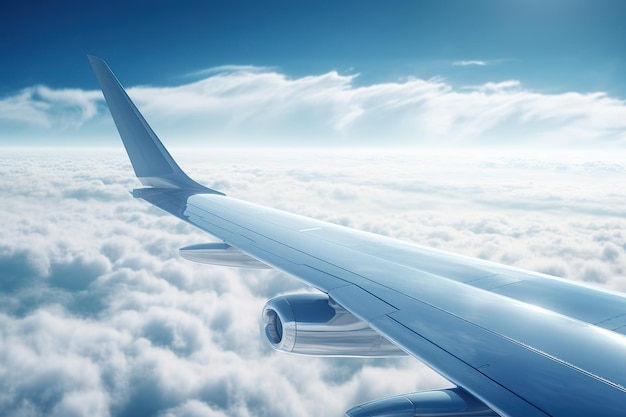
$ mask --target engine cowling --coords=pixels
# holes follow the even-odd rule
[[[483,403],[461,388],[446,389],[417,392],[403,395],[385,398],[370,402],[354,407],[346,412],[346,417],[448,417],[452,416],[459,417],[465,416],[478,417],[496,417],[500,416]]]
[[[406,356],[405,352],[370,328],[368,324],[364,322],[346,310],[324,294],[292,294],[273,298],[266,303],[262,315],[264,334],[273,348],[280,351],[296,354],[315,356],[369,357],[391,357]]]

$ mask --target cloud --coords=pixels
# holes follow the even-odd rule
[[[77,89],[53,89],[42,85],[23,89],[15,95],[0,99],[0,120],[36,125],[43,128],[58,127],[79,127],[86,121],[93,118],[97,111],[97,102],[103,95],[96,91],[88,91]]]
[[[603,92],[582,93],[573,91],[550,94],[532,91],[519,80],[485,83],[481,85],[453,87],[440,78],[429,79],[409,78],[403,81],[361,85],[354,82],[358,75],[343,75],[336,72],[292,78],[269,68],[246,66],[224,66],[212,69],[197,81],[173,87],[132,87],[127,90],[162,137],[171,137],[184,144],[250,144],[306,146],[425,145],[436,147],[458,147],[487,146],[492,147],[539,146],[551,148],[620,146],[626,139],[626,103]],[[59,90],[37,86],[0,100],[0,118],[33,134],[46,128],[45,135],[103,136],[103,126],[112,125],[99,91]],[[109,127],[110,137],[116,133]]]
[[[310,359],[274,353],[261,338],[258,315],[267,299],[280,293],[306,291],[304,284],[275,271],[242,271],[185,262],[176,254],[179,247],[207,241],[207,236],[132,198],[126,191],[138,185],[124,155],[118,150],[4,150],[0,171],[0,295],[0,415],[154,416],[279,416],[340,415],[346,408],[372,399],[447,385],[446,381],[413,359],[383,360]],[[172,150],[172,154],[196,179],[236,197],[447,250],[550,273],[619,290],[626,290],[626,216],[621,189],[626,168],[618,155],[555,153],[546,155],[420,152],[309,150],[225,150],[217,149]]]
[[[510,80],[502,82],[497,83],[489,82],[472,88],[483,93],[505,93],[513,90],[517,91],[521,91],[521,83],[516,80]],[[469,90],[473,87],[468,87]]]
[[[487,65],[487,61],[479,60],[462,60],[458,61],[455,61],[451,64],[454,66],[485,66]]]
[[[187,76],[195,77],[202,76],[213,75],[223,73],[232,73],[236,72],[251,73],[257,73],[268,72],[274,70],[270,67],[267,67],[251,65],[221,65],[189,73]]]

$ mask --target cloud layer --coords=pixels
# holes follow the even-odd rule
[[[177,248],[209,240],[207,236],[135,200],[126,191],[138,185],[122,151],[5,151],[0,164],[0,272],[0,414],[16,416],[287,416],[338,415],[354,404],[381,397],[448,384],[413,359],[389,360],[310,359],[274,353],[262,339],[259,329],[259,313],[266,299],[281,293],[308,290],[295,280],[274,271],[244,271],[189,263],[179,258]],[[196,179],[236,197],[394,237],[626,291],[626,219],[624,174],[626,167],[617,157],[554,153],[546,156],[437,153],[257,150],[173,150],[173,154]]]
[[[626,140],[626,102],[602,92],[574,92],[548,93],[533,91],[517,80],[491,82],[475,86],[454,86],[439,78],[428,80],[412,77],[400,81],[363,85],[357,83],[358,75],[343,75],[333,71],[324,74],[292,78],[273,69],[248,66],[224,66],[195,73],[201,80],[173,87],[132,87],[128,92],[162,136],[176,138],[181,143],[241,143],[258,143],[274,145],[426,145],[436,147],[477,146],[499,146],[582,147],[620,145]],[[57,90],[38,85],[0,99],[0,119],[5,122],[7,132],[23,135],[72,138],[78,135],[102,137],[102,127],[111,124],[99,91]],[[458,61],[455,66],[481,65],[482,61]]]

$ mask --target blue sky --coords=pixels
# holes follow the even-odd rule
[[[41,85],[56,91],[73,90],[92,91],[98,88],[84,55],[95,54],[108,61],[125,86],[169,87],[186,85],[216,74],[202,70],[233,65],[253,66],[256,71],[272,72],[291,80],[337,72],[341,76],[354,76],[344,85],[352,89],[394,83],[402,86],[408,79],[437,80],[460,94],[478,86],[516,81],[519,90],[551,97],[573,92],[584,95],[601,92],[616,102],[602,113],[617,114],[607,128],[615,141],[622,143],[625,127],[615,121],[624,115],[626,55],[622,44],[626,36],[622,18],[626,13],[626,3],[619,1],[449,1],[398,1],[381,3],[374,1],[275,1],[271,2],[189,1],[113,1],[103,2],[62,1],[51,3],[29,2],[16,3],[0,17],[0,50],[2,54],[0,97],[0,131],[3,143],[18,138],[26,143],[41,143],[37,138],[61,138],[75,144],[77,137],[98,132],[96,118],[103,114],[101,105],[92,113],[73,121],[76,111],[58,106],[56,102],[27,89]],[[546,126],[508,125],[511,119],[528,120],[528,110],[523,114],[505,114],[499,127],[477,130],[470,142],[491,142],[501,131],[518,130],[530,136]],[[25,90],[31,99],[27,106],[48,110],[48,116],[70,121],[64,124],[32,125],[9,114],[27,114],[15,102]],[[297,126],[307,132],[306,116],[293,117],[294,127],[277,129],[283,120],[256,130],[262,137],[287,138],[298,134]],[[563,121],[587,117],[582,113],[550,115],[547,125],[561,128]],[[339,134],[321,129],[314,134],[337,140],[339,136],[353,139],[370,126]],[[250,131],[237,132],[232,123],[221,131],[227,138],[249,137]],[[390,134],[407,137],[424,131],[412,123],[401,132],[391,130]],[[447,137],[463,137],[467,129],[447,130]],[[473,118],[472,114],[452,114],[454,120]],[[310,124],[324,124],[326,119],[314,119]],[[503,104],[488,104],[486,110],[497,108]],[[599,108],[593,98],[586,105]],[[589,126],[575,126],[588,133]],[[590,122],[595,127],[606,120]],[[381,133],[388,128],[380,123]],[[362,107],[361,101],[351,107]]]

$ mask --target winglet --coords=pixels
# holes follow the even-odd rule
[[[94,56],[88,56],[89,60],[100,85],[114,121],[129,157],[137,178],[145,185],[160,188],[169,188],[191,190],[201,193],[222,193],[208,188],[198,183],[187,176],[174,160],[136,107],[106,63],[101,59]]]

